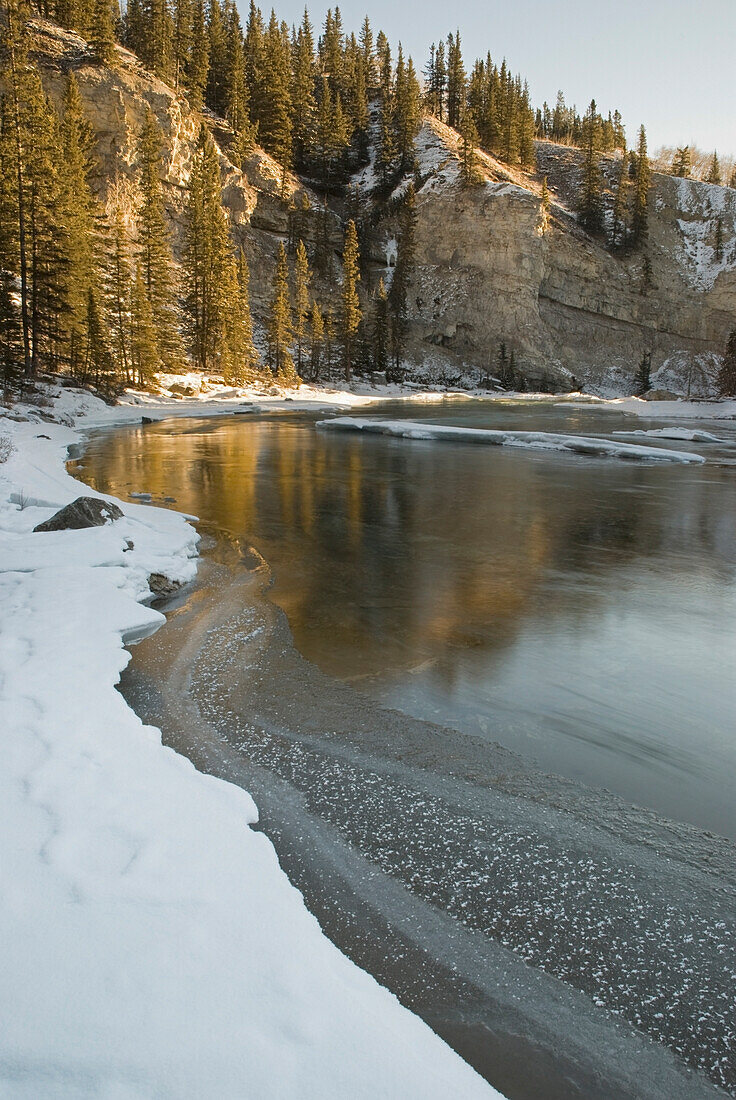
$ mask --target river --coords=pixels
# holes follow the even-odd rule
[[[200,517],[205,553],[196,588],[172,603],[167,628],[137,648],[122,688],[135,708],[199,765],[250,788],[286,869],[331,937],[421,1014],[510,1097],[707,1096],[709,1088],[689,1067],[734,1090],[734,848],[736,833],[736,425],[704,425],[716,440],[687,441],[613,434],[662,426],[598,408],[555,404],[552,400],[371,407],[368,414],[467,426],[595,435],[699,452],[704,465],[677,465],[321,432],[307,415],[177,420],[92,434],[73,472],[98,489],[123,498],[138,492]]]

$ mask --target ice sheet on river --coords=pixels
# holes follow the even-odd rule
[[[702,463],[706,460],[697,453],[667,449],[656,446],[636,445],[603,438],[579,436],[545,432],[481,429],[429,424],[406,420],[376,420],[352,417],[339,417],[317,422],[317,428],[341,431],[365,432],[418,440],[444,441],[506,446],[538,450],[552,450],[628,460],[679,463]]]

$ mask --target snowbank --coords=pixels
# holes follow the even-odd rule
[[[188,761],[161,745],[159,731],[141,723],[113,688],[129,658],[122,645],[160,626],[164,616],[146,605],[149,573],[158,572],[183,583],[195,575],[196,534],[183,516],[123,501],[124,518],[99,529],[33,534],[32,527],[81,493],[81,487],[62,468],[67,446],[79,438],[74,429],[34,419],[21,423],[0,414],[0,433],[14,448],[0,467],[0,707],[3,759],[0,775],[0,1007],[0,1095],[13,1098],[104,1097],[240,1100],[244,1098],[394,1098],[498,1097],[492,1090],[424,1024],[332,946],[280,869],[271,842],[248,827],[258,816],[251,798],[239,788],[198,773]],[[78,395],[76,408],[88,421],[116,418],[93,399]],[[71,419],[70,395],[59,402]]]
[[[720,438],[704,430],[675,427],[669,427],[658,429],[618,430],[611,432],[615,437],[648,437],[695,442],[723,442]]]
[[[542,432],[493,430],[434,425],[405,420],[369,420],[351,417],[341,417],[316,423],[318,428],[341,431],[365,432],[418,440],[446,441],[517,447],[538,450],[566,451],[578,454],[643,461],[686,463],[701,463],[705,461],[702,456],[689,452],[623,443],[603,438],[588,437]]]

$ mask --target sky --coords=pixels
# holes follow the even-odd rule
[[[486,0],[461,0],[451,5],[444,0],[346,0],[339,4],[345,29],[357,31],[367,10],[374,30],[384,29],[394,48],[399,39],[419,70],[425,66],[430,44],[459,28],[466,66],[489,49],[494,60],[501,61],[505,55],[513,70],[528,79],[535,107],[545,100],[553,107],[558,87],[563,90],[567,103],[583,108],[594,98],[603,113],[619,107],[632,143],[641,122],[647,127],[650,152],[662,145],[695,144],[705,150],[717,149],[722,156],[736,153],[736,0],[610,0],[605,4],[581,0],[513,0],[495,4]],[[300,21],[305,0],[276,0],[276,15],[290,23]],[[328,5],[308,4],[313,24],[321,27]],[[238,0],[243,15],[247,16],[247,0]]]

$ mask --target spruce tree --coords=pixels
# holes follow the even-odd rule
[[[283,243],[280,243],[272,287],[272,295],[267,325],[268,337],[268,350],[267,361],[270,368],[279,380],[287,381],[293,379],[295,372],[290,350],[292,335],[288,263]]]
[[[294,318],[293,335],[296,348],[297,359],[296,368],[299,375],[303,374],[303,358],[307,332],[307,320],[310,307],[309,288],[311,280],[311,276],[306,249],[301,238],[297,246],[294,267]]]
[[[583,175],[578,202],[581,223],[589,234],[599,234],[603,227],[603,184],[600,163],[600,125],[595,103],[592,101],[585,116],[584,125],[584,150]]]
[[[641,396],[651,390],[651,353],[645,351],[639,364],[635,380],[635,396]]]
[[[645,128],[641,125],[637,149],[631,228],[631,241],[634,246],[643,246],[646,242],[648,235],[648,204],[651,174],[647,150],[647,144]]]
[[[177,290],[168,228],[166,224],[162,184],[159,173],[163,139],[152,112],[147,109],[138,147],[139,151],[141,204],[138,216],[138,248],[147,293],[150,300],[162,363],[165,370],[178,370],[182,363],[183,355],[178,323]]]
[[[346,228],[343,256],[343,271],[341,333],[344,351],[345,380],[349,383],[351,381],[355,340],[361,320],[361,309],[356,285],[360,281],[358,241],[355,223],[351,219]]]
[[[722,177],[717,152],[714,152],[712,157],[706,182],[716,185],[722,185]]]
[[[85,341],[85,360],[82,375],[83,380],[91,380],[97,389],[109,396],[114,395],[116,389],[115,382],[115,366],[109,345],[109,333],[103,315],[97,291],[90,286],[87,291],[87,311]]]
[[[20,388],[22,377],[22,364],[23,350],[20,314],[14,292],[12,276],[7,270],[0,269],[0,377],[5,395],[10,395]]]
[[[204,0],[193,0],[192,15],[191,48],[186,63],[185,75],[188,92],[192,107],[196,110],[201,109],[204,104],[209,75],[209,39],[207,33],[207,27]]]
[[[94,11],[90,39],[90,44],[100,62],[105,65],[111,65],[115,58],[115,28],[112,9],[111,0],[94,0]]]
[[[113,213],[110,241],[111,246],[106,275],[111,345],[118,371],[128,385],[134,381],[131,370],[130,333],[130,303],[132,291],[132,278],[130,261],[131,251],[120,207],[117,205]]]
[[[227,221],[222,202],[219,162],[214,142],[203,124],[190,174],[186,212],[187,222],[184,261],[186,288],[186,307],[189,318],[192,357],[198,369],[206,371],[214,364],[220,369],[226,350],[224,346],[229,316],[238,308],[238,293],[237,276],[230,252],[230,241]]]
[[[321,311],[317,301],[313,300],[312,304],[310,322],[310,377],[314,382],[319,379],[325,331]]]
[[[468,188],[477,185],[482,182],[482,176],[479,170],[476,149],[479,141],[477,129],[471,108],[467,108],[464,112],[460,121],[461,151],[460,176],[463,187]]]
[[[460,34],[457,30],[455,36],[449,35],[447,41],[447,121],[450,126],[457,129],[459,125],[465,102],[465,95],[466,77],[461,48]]]
[[[723,397],[736,397],[736,328],[729,333],[724,352],[721,366],[719,370],[717,381],[719,393]]]
[[[237,262],[229,255],[225,258],[220,291],[222,300],[228,307],[221,312],[217,320],[220,330],[216,344],[219,360],[218,365],[227,384],[241,386],[257,378],[258,353],[253,342],[252,325],[248,294],[249,274],[244,252],[240,249]]]
[[[672,174],[677,177],[682,178],[687,178],[691,175],[692,161],[690,146],[685,146],[677,149],[672,168]]]
[[[130,311],[130,352],[133,380],[136,385],[143,386],[151,382],[155,374],[160,368],[160,352],[153,312],[144,277],[143,266],[139,263],[137,267],[131,294]]]

